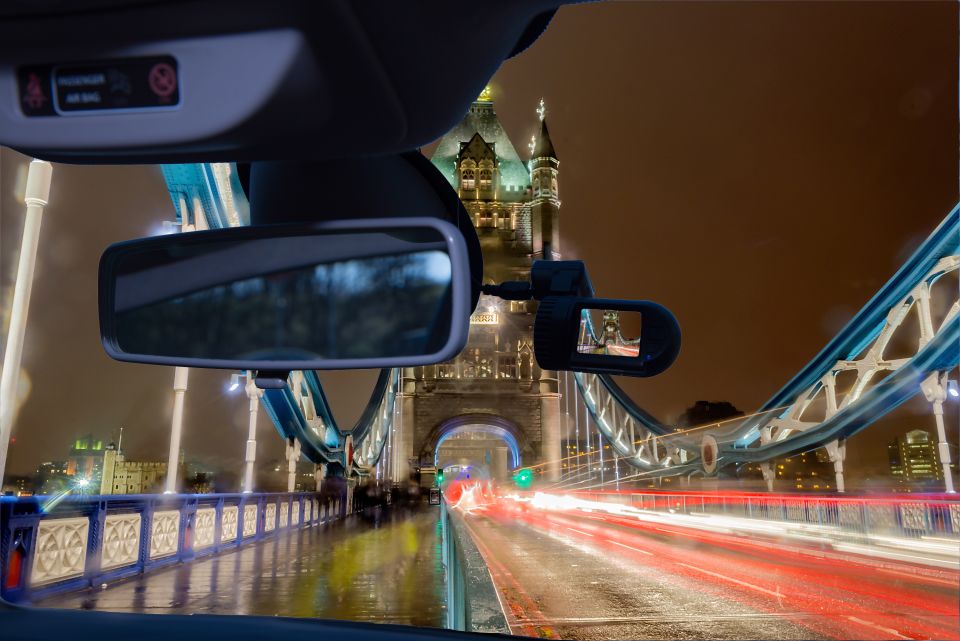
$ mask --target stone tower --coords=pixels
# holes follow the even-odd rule
[[[456,359],[442,364],[404,369],[401,402],[401,439],[394,451],[413,467],[429,468],[445,462],[436,458],[442,451],[452,464],[464,457],[488,468],[493,476],[501,478],[515,467],[550,462],[541,468],[547,478],[559,478],[560,438],[559,390],[556,372],[542,371],[534,360],[532,336],[535,303],[522,301],[508,302],[483,295],[471,319],[468,344]],[[530,163],[523,163],[498,119],[487,90],[473,104],[461,123],[441,139],[431,159],[458,193],[477,230],[484,257],[484,283],[528,279],[532,260],[543,257],[552,258],[559,250],[557,178],[559,163],[543,119],[540,123],[540,137]]]
[[[532,251],[534,258],[559,259],[560,249],[559,224],[559,211],[560,205],[558,185],[559,169],[559,162],[550,137],[545,114],[545,108],[542,99],[538,111],[540,118],[540,127],[538,136],[534,140],[530,164],[532,195],[531,204]]]

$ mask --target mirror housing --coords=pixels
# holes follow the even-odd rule
[[[615,374],[639,377],[651,377],[661,373],[672,365],[679,353],[681,340],[680,327],[672,313],[664,307],[654,302],[560,296],[548,296],[540,302],[536,317],[534,331],[534,348],[537,361],[541,368],[548,370],[565,370],[603,374]],[[632,336],[623,336],[620,317],[625,312],[639,319],[639,327],[631,332]],[[590,309],[602,312],[604,326],[598,329],[590,319]]]
[[[470,269],[464,237],[453,225],[433,217],[331,221],[311,224],[241,227],[148,238],[111,245],[101,257],[99,299],[102,343],[108,355],[120,361],[192,367],[270,371],[402,367],[430,364],[455,357],[467,340],[471,294]]]

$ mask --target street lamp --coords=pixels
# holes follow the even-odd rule
[[[73,481],[73,488],[80,494],[86,494],[91,483],[89,479],[85,477],[81,477]]]
[[[253,493],[254,464],[256,457],[256,430],[259,401],[263,392],[255,386],[254,375],[248,370],[244,372],[232,374],[227,388],[228,392],[232,393],[239,389],[241,384],[241,379],[246,379],[245,389],[249,402],[248,438],[246,442],[245,457],[245,466],[241,492],[246,493]]]

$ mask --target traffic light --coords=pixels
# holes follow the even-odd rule
[[[437,476],[437,483],[438,485],[443,483],[444,479],[444,473],[442,469],[438,471]]]
[[[533,479],[533,472],[528,468],[524,468],[517,471],[513,476],[513,480],[519,489],[527,489],[531,486]]]

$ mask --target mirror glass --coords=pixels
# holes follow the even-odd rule
[[[642,316],[640,311],[624,311],[595,308],[584,308],[582,311],[581,328],[576,348],[577,353],[583,354],[639,357],[640,347]]]
[[[433,228],[306,234],[264,238],[241,237],[217,240],[214,232],[209,242],[197,242],[188,234],[166,237],[142,247],[127,247],[109,261],[113,285],[111,326],[114,347],[127,354],[234,361],[302,361],[372,359],[429,354],[441,351],[451,334],[452,266],[442,234]]]

